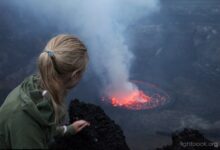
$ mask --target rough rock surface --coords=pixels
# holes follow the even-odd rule
[[[157,148],[157,150],[220,150],[220,146],[217,142],[213,142],[205,138],[198,130],[190,129],[185,128],[182,132],[176,132],[172,134],[172,144],[167,146],[165,146],[162,148]]]
[[[54,140],[56,141],[51,147],[51,148],[56,149],[62,149],[83,150],[129,150],[125,140],[125,137],[122,130],[114,121],[110,119],[100,107],[92,104],[88,104],[81,102],[78,100],[74,100],[70,102],[69,110],[70,122],[76,121],[77,120],[82,119],[86,120],[90,122],[90,127],[87,127],[77,134],[73,136],[69,136],[61,139],[62,138]]]

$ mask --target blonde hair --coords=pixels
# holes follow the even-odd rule
[[[55,121],[57,124],[65,114],[65,103],[64,99],[66,95],[67,91],[64,82],[70,80],[74,82],[74,85],[79,81],[87,65],[88,61],[88,57],[87,50],[85,46],[78,38],[71,35],[62,34],[54,37],[48,42],[44,50],[40,55],[38,59],[38,66],[40,78],[40,83],[42,88],[48,91],[51,98],[55,114]]]

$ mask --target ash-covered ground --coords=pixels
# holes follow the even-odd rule
[[[176,130],[181,130],[186,127],[197,129],[204,133],[206,137],[213,141],[220,141],[220,122],[219,118],[220,110],[220,32],[220,1],[216,0],[186,0],[182,1],[168,0],[162,0],[160,10],[150,16],[144,17],[130,25],[124,34],[129,36],[127,36],[126,42],[135,55],[135,59],[131,71],[131,78],[135,80],[140,80],[152,83],[158,85],[169,94],[171,98],[171,102],[162,108],[153,110],[133,111],[112,107],[100,101],[100,80],[89,66],[84,78],[80,83],[78,87],[71,92],[68,99],[77,98],[84,101],[100,105],[111,118],[122,127],[129,147],[133,150],[145,150],[152,149],[171,143],[170,133]],[[9,92],[27,76],[35,72],[36,68],[36,58],[48,40],[54,35],[61,33],[77,33],[77,29],[73,30],[63,26],[58,26],[52,18],[41,19],[35,14],[28,13],[28,10],[17,9],[7,1],[4,0],[0,2],[0,52],[0,102],[2,103]]]
[[[91,124],[90,126],[83,129],[82,131],[75,135],[69,135],[62,138],[56,137],[50,145],[50,149],[57,149],[80,150],[129,150],[128,146],[126,142],[125,137],[121,128],[112,120],[105,113],[102,109],[102,108],[93,104],[90,104],[84,103],[76,99],[71,101],[68,107],[69,107],[69,122],[66,124],[70,124],[73,122],[77,120],[82,120],[80,119],[87,120]]]

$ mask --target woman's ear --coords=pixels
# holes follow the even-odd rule
[[[73,78],[77,80],[80,80],[83,74],[83,72],[82,71],[78,71],[73,74]]]
[[[66,78],[63,78],[63,83],[66,88],[66,89],[70,89],[76,86],[78,83],[80,79],[80,77],[79,73],[75,72],[74,74],[69,74],[64,77]]]

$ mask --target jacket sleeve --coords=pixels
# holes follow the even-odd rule
[[[42,128],[29,116],[23,112],[18,112],[16,115],[11,118],[10,119],[8,126],[9,134],[9,139],[11,143],[11,148],[14,149],[44,149],[48,147],[46,140],[46,136]]]
[[[57,126],[56,129],[55,133],[55,137],[59,137],[71,135],[75,135],[76,134],[75,130],[72,125],[68,125],[67,127],[66,125],[66,133],[65,131],[65,127],[63,126]]]

